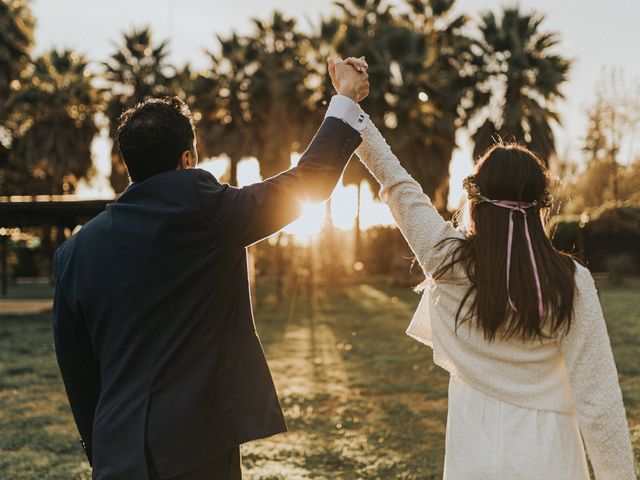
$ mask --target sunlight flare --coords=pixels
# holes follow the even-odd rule
[[[303,238],[319,234],[322,229],[325,219],[326,212],[324,203],[320,203],[318,204],[305,204],[303,208],[303,213],[299,218],[284,229],[285,232]]]

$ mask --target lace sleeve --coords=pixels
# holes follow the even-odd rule
[[[633,480],[635,477],[631,442],[617,372],[601,307],[593,278],[587,269],[578,265],[576,275],[576,299],[574,303],[574,319],[568,333],[558,341],[565,360],[581,431],[597,480]]]
[[[416,256],[427,276],[436,270],[442,259],[442,251],[435,248],[438,243],[447,238],[455,237],[464,238],[463,234],[442,218],[420,186],[407,172],[393,153],[384,138],[372,122],[370,120],[362,133],[363,141],[357,151],[358,156],[382,187],[380,197],[389,207],[404,237]]]

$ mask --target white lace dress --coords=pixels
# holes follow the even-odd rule
[[[631,443],[615,365],[603,316],[593,279],[586,268],[576,265],[576,293],[573,322],[568,333],[552,339],[524,343],[519,340],[487,342],[474,328],[455,328],[455,315],[468,286],[468,280],[461,268],[426,289],[407,331],[410,336],[433,348],[434,362],[451,373],[444,476],[449,480],[588,480],[583,439],[597,480],[633,480],[635,476]],[[388,205],[398,225],[427,276],[438,266],[447,252],[434,247],[444,239],[464,235],[440,216],[420,187],[402,167],[375,126],[369,121],[363,132],[363,142],[356,153],[382,186],[380,196]]]

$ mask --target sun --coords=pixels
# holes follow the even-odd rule
[[[339,184],[335,189],[331,198],[331,218],[334,227],[340,230],[351,230],[354,226],[357,215],[357,188],[352,185],[346,186]],[[316,204],[304,204],[302,216],[285,228],[284,232],[293,235],[299,239],[304,241],[321,232],[326,220],[326,202]],[[373,227],[394,225],[394,220],[387,206],[375,200],[374,195],[369,186],[364,182],[362,186],[360,213],[360,226],[362,230]]]
[[[358,198],[358,188],[354,185],[344,185],[341,180],[332,192],[331,199],[331,218],[334,227],[340,230],[353,230],[357,218]],[[379,201],[367,182],[363,182],[361,186],[360,209],[360,226],[362,230],[378,226],[389,226],[395,224],[388,207]],[[285,233],[292,235],[303,242],[320,233],[326,222],[326,202],[315,204],[304,204],[302,216],[283,229]],[[260,181],[258,160],[253,159],[240,162],[238,166],[238,174],[239,186],[245,186]],[[223,178],[228,167],[228,160],[224,158],[218,158],[205,160],[198,166],[209,171],[218,178]],[[299,159],[300,155],[293,155],[291,166],[295,166]]]
[[[285,228],[284,232],[294,235],[303,239],[316,235],[320,233],[324,224],[326,215],[326,208],[325,203],[321,203],[317,204],[304,204],[302,215],[296,220]]]

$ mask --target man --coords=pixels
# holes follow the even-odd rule
[[[360,140],[359,130],[365,127],[366,116],[356,103],[368,95],[368,76],[342,61],[330,66],[336,75],[339,95],[332,99],[321,127],[296,167],[263,182],[239,189],[219,184],[212,175],[196,167],[195,130],[189,108],[178,99],[149,100],[125,112],[121,117],[117,140],[132,183],[116,201],[67,241],[56,251],[55,268],[57,277],[53,321],[57,357],[71,407],[95,480],[173,479],[241,479],[239,444],[283,432],[287,429],[253,321],[247,273],[246,247],[280,230],[300,215],[302,202],[327,200]]]

